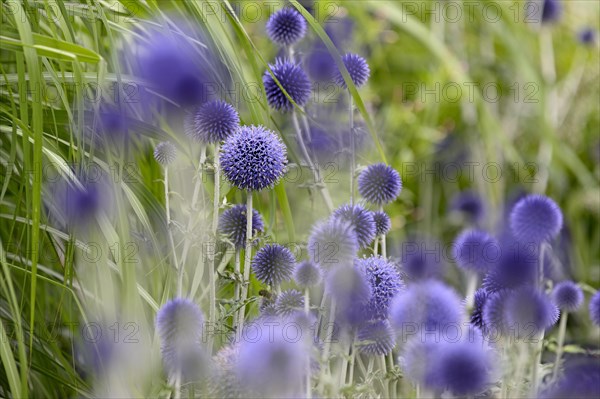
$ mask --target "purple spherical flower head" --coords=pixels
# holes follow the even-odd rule
[[[358,190],[361,196],[367,201],[377,205],[381,205],[389,203],[395,200],[400,193],[402,188],[402,181],[398,172],[394,169],[382,163],[378,163],[369,166],[358,176]]]
[[[463,269],[479,273],[484,273],[494,266],[500,255],[500,249],[498,243],[491,235],[484,231],[478,230],[465,230],[456,238],[453,249],[453,255],[457,265]]]
[[[559,0],[543,0],[542,9],[542,13],[541,17],[542,23],[549,23],[558,21],[562,12],[562,8]]]
[[[282,292],[278,295],[276,300],[275,307],[277,314],[284,317],[288,317],[298,311],[302,311],[304,307],[304,294],[297,290],[293,289]]]
[[[488,293],[493,293],[500,290],[517,288],[523,285],[531,284],[535,283],[536,279],[538,264],[538,253],[525,243],[520,242],[512,239],[505,239],[499,242],[500,253],[497,264],[489,272],[484,279],[482,284]]]
[[[342,322],[354,325],[358,325],[370,318],[366,311],[366,305],[371,297],[371,288],[365,274],[359,271],[356,267],[338,266],[327,273],[326,284],[326,291],[335,301],[337,305],[338,316]]]
[[[220,161],[224,175],[233,185],[241,189],[252,191],[259,191],[265,188],[273,186],[285,172],[287,162],[285,146],[275,133],[261,126],[243,126],[227,139],[221,148]]]
[[[281,46],[289,46],[294,44],[304,37],[307,28],[305,19],[299,12],[292,8],[286,7],[272,14],[267,22],[266,27],[267,33],[272,41]]]
[[[364,324],[357,331],[358,345],[360,352],[370,356],[383,356],[389,354],[393,349],[395,345],[395,335],[393,330],[387,320],[376,320]]]
[[[555,286],[552,293],[552,298],[554,302],[562,311],[569,312],[573,312],[580,308],[584,300],[583,290],[579,286],[579,285],[571,281],[562,281]]]
[[[176,159],[177,153],[177,149],[172,143],[167,141],[168,142],[161,142],[157,144],[154,150],[153,154],[156,161],[163,165],[168,165],[172,163]]]
[[[287,325],[283,320],[274,318],[265,318],[259,322],[248,326],[248,334],[257,339],[246,339],[241,342],[238,361],[236,369],[236,373],[242,385],[258,396],[252,395],[254,397],[293,397],[301,394],[306,374],[307,356],[309,349],[304,340],[297,340],[288,338],[296,333],[292,328],[288,330]]]
[[[294,273],[294,279],[299,287],[303,288],[307,288],[312,287],[317,285],[321,282],[322,276],[322,272],[320,268],[315,264],[310,261],[303,261],[296,266]]]
[[[451,209],[457,211],[461,212],[468,216],[472,221],[476,222],[480,220],[483,216],[485,212],[485,207],[484,203],[482,199],[476,192],[470,191],[465,191],[456,195],[452,200]]]
[[[239,344],[230,344],[221,348],[213,358],[213,363],[215,366],[212,377],[210,381],[209,394],[210,397],[233,398],[240,398],[244,396],[244,390],[239,381],[236,374],[236,366],[238,362],[239,354]]]
[[[308,251],[312,262],[324,269],[327,269],[337,265],[345,265],[350,266],[353,264],[354,258],[359,249],[357,235],[350,221],[335,218],[318,223],[314,226],[308,240]]]
[[[325,46],[318,44],[308,54],[305,59],[304,64],[308,75],[312,80],[320,82],[329,81],[334,75],[336,71],[335,61]]]
[[[339,220],[348,222],[355,231],[359,246],[364,249],[366,247],[372,242],[375,237],[376,232],[376,228],[372,212],[359,205],[344,205],[333,211],[332,220]]]
[[[376,235],[378,236],[383,235],[388,233],[391,228],[391,221],[389,217],[386,212],[382,211],[373,212],[373,217],[375,222],[376,230]]]
[[[100,106],[98,116],[98,131],[106,138],[113,141],[121,142],[120,140],[127,138],[129,133],[131,123],[128,119],[124,111],[114,104],[102,103]]]
[[[595,325],[600,326],[600,291],[597,291],[592,297],[589,303],[589,312],[590,318]]]
[[[576,358],[571,361],[567,361],[563,375],[552,385],[540,395],[540,399],[569,399],[573,398],[582,399],[595,399],[600,397],[600,364],[597,358],[584,357],[582,358]]]
[[[198,375],[204,367],[202,363],[206,360],[200,345],[203,323],[203,314],[197,305],[189,299],[176,298],[163,305],[156,314],[156,327],[161,343],[161,352],[165,367],[170,376],[174,376],[179,373],[183,373],[186,379],[191,379]]]
[[[395,296],[391,303],[389,313],[392,324],[398,332],[405,332],[409,327],[412,331],[419,330],[432,331],[436,329],[442,331],[449,326],[455,325],[459,326],[463,318],[463,306],[459,297],[453,290],[442,283],[435,280],[426,280],[421,282],[414,283]]]
[[[186,119],[185,130],[187,136],[196,141],[204,143],[216,143],[224,140],[235,132],[239,128],[240,120],[238,113],[233,106],[226,102],[221,100],[214,100],[205,103],[194,110]]]
[[[440,344],[428,339],[424,340],[420,339],[412,339],[407,342],[405,349],[399,360],[399,364],[409,380],[416,384],[420,385],[426,388],[430,388],[434,386],[434,382],[431,378],[430,370],[437,361],[437,356]]]
[[[474,304],[470,319],[471,324],[477,327],[482,331],[486,332],[483,316],[483,310],[488,297],[487,292],[482,288],[480,288],[474,292]]]
[[[370,75],[370,69],[365,59],[359,55],[348,53],[343,56],[342,60],[349,73],[351,79],[356,87],[361,87],[366,83]],[[346,88],[347,86],[341,71],[338,69],[334,77],[335,83],[339,86]]]
[[[290,250],[278,244],[268,244],[259,250],[253,259],[251,265],[257,279],[267,285],[276,286],[285,281],[290,280],[294,270],[295,262],[294,256]]]
[[[483,306],[482,318],[483,322],[483,326],[482,330],[486,332],[486,334],[495,333],[506,334],[508,331],[508,323],[506,310],[507,308],[506,304],[510,294],[510,291],[506,290],[502,290],[488,295]]]
[[[581,30],[578,35],[578,38],[581,43],[585,45],[591,45],[595,44],[596,40],[596,32],[593,28],[589,27],[586,27]]]
[[[365,276],[370,285],[372,294],[367,306],[367,310],[373,319],[383,319],[387,318],[389,305],[392,299],[403,287],[403,283],[394,265],[381,256],[372,256],[367,258],[357,259],[355,265]]]
[[[510,328],[513,328],[522,336],[529,334],[533,331],[537,333],[541,332],[549,328],[555,324],[559,317],[559,309],[546,294],[539,291],[531,287],[523,287],[509,294],[505,304],[506,319]]]
[[[448,390],[457,396],[473,396],[482,392],[493,382],[492,377],[493,359],[488,349],[477,343],[442,343],[439,347],[437,353],[437,359],[429,373],[431,373],[429,379],[435,387]]]
[[[280,59],[277,59],[275,64],[270,64],[269,67],[281,86],[289,96],[289,99],[286,95],[275,81],[268,69],[263,76],[263,81],[269,106],[277,110],[286,111],[293,110],[294,104],[290,101],[290,97],[298,106],[303,106],[308,102],[311,92],[311,83],[305,71],[298,65],[292,62]]]
[[[523,243],[540,243],[555,238],[558,234],[563,224],[563,218],[561,210],[555,202],[551,199],[542,195],[533,194],[535,195],[529,195],[519,201],[512,210],[510,216],[510,226],[515,238]]]
[[[227,236],[230,241],[234,244],[236,249],[240,249],[244,247],[247,238],[246,233],[247,222],[246,219],[246,205],[238,204],[224,211],[219,218],[218,228],[219,232]],[[257,210],[253,208],[252,215],[252,228],[254,232],[262,232],[264,228],[263,219]]]
[[[401,270],[408,278],[414,281],[418,280],[441,277],[443,271],[444,265],[442,257],[439,252],[439,244],[428,241],[430,240],[412,239],[402,243],[401,264]]]

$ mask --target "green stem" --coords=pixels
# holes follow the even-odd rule
[[[215,240],[213,245],[208,269],[209,275],[209,321],[211,328],[215,329],[216,313],[216,290],[217,280],[215,272],[215,268],[217,245],[217,234],[220,198],[220,169],[219,158],[220,142],[215,143],[213,166],[214,164],[214,185],[212,229],[211,236]],[[211,333],[208,338],[207,347],[208,354],[211,354],[213,345],[213,336]]]
[[[354,177],[356,166],[356,147],[354,127],[354,110],[353,99],[351,94],[349,91],[349,121],[350,133],[349,131],[350,139],[350,156],[351,160],[350,167],[350,204],[353,205],[354,203]]]
[[[177,272],[177,296],[181,297],[182,291],[180,282],[181,280],[180,275],[182,275],[182,268],[178,261],[171,226],[170,204],[169,195],[169,177],[168,166],[164,166],[164,185],[165,205],[165,209],[167,229],[169,241],[171,248],[174,265]]]
[[[555,381],[557,377],[558,371],[560,367],[561,359],[563,353],[565,336],[568,316],[568,312],[564,312],[561,317],[557,341],[557,349],[555,362],[553,370],[552,380]]]
[[[238,318],[239,334],[239,338],[241,339],[243,331],[246,304],[245,304],[248,294],[250,271],[252,239],[253,230],[252,223],[252,214],[253,210],[252,197],[252,191],[247,191],[246,218],[246,238],[244,262],[243,279],[241,294],[241,305]]]

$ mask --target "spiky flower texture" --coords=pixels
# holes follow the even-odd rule
[[[246,239],[246,205],[240,204],[226,210],[219,216],[218,231],[227,236],[230,241],[234,244],[236,249],[240,249],[244,247]],[[255,232],[262,232],[264,228],[263,219],[257,210],[253,209],[252,216],[252,227]]]
[[[333,219],[320,222],[314,226],[308,240],[308,249],[310,258],[313,263],[325,269],[338,265],[352,265],[355,256],[359,248],[357,235],[350,221],[334,218]]]
[[[558,235],[563,224],[563,218],[562,213],[558,205],[551,199],[545,196],[535,194],[524,197],[516,204],[510,214],[510,227],[515,237],[519,240],[525,243],[540,243],[554,238]]]
[[[383,356],[389,354],[393,349],[395,345],[395,335],[393,330],[387,320],[376,320],[363,325],[358,329],[357,336],[359,342],[358,345],[361,352],[371,356]]]
[[[382,211],[373,212],[373,217],[375,222],[376,230],[376,235],[378,236],[383,235],[388,233],[391,228],[391,222],[390,218],[386,212]]]
[[[168,142],[161,142],[156,145],[153,155],[156,161],[163,165],[168,165],[172,163],[176,159],[177,153],[176,147],[172,143]]]
[[[557,307],[546,294],[530,287],[523,287],[518,290],[510,294],[506,302],[506,317],[510,327],[515,329],[521,335],[526,335],[532,332],[538,333],[554,325],[557,321],[559,317],[559,311]]]
[[[358,190],[361,196],[369,202],[377,205],[381,205],[389,203],[395,200],[400,193],[402,188],[402,181],[398,172],[392,168],[382,163],[370,165],[358,176]]]
[[[277,110],[286,111],[292,110],[294,105],[290,99],[299,106],[304,106],[308,102],[311,92],[311,83],[305,71],[298,65],[292,62],[278,58],[275,63],[268,66],[272,71],[266,70],[263,76],[263,81],[269,106]],[[271,71],[281,86],[278,85],[272,75]],[[282,89],[283,88],[290,98],[288,98]]]
[[[298,311],[302,311],[304,306],[304,294],[297,290],[291,289],[292,290],[287,290],[278,295],[275,305],[276,314],[284,317],[288,317]]]
[[[357,54],[349,53],[343,56],[342,60],[349,73],[351,79],[356,87],[361,87],[366,83],[370,75],[370,69],[365,59]],[[343,88],[347,88],[347,86],[341,71],[338,69],[334,77],[335,83]]]
[[[376,231],[375,223],[372,212],[359,205],[344,205],[334,211],[332,218],[350,223],[356,234],[359,246],[363,249],[370,244],[375,237]]]
[[[221,148],[220,161],[224,175],[233,185],[241,189],[257,191],[273,186],[285,173],[287,162],[285,146],[274,132],[261,126],[243,126],[227,139]]]
[[[380,256],[373,256],[366,258],[358,259],[355,264],[358,269],[364,274],[371,287],[371,297],[367,306],[367,310],[373,319],[383,319],[387,318],[389,305],[392,299],[403,287],[402,281],[394,265]]]
[[[589,303],[589,312],[590,318],[595,325],[600,326],[600,291],[597,291],[592,297]]]
[[[493,237],[485,231],[479,230],[465,230],[456,238],[453,249],[453,254],[457,264],[461,268],[479,273],[485,273],[490,269],[499,258],[500,250],[499,245]]]
[[[272,14],[267,22],[266,27],[267,33],[270,39],[277,44],[283,46],[289,46],[294,44],[304,37],[307,28],[305,19],[299,12],[292,8],[286,7]]]
[[[236,131],[239,127],[240,121],[238,113],[232,105],[222,100],[214,100],[205,103],[197,108],[188,118],[186,122],[185,131],[187,136],[196,141],[204,143],[216,143],[224,140]]]
[[[552,294],[552,298],[555,304],[563,311],[572,312],[580,308],[584,299],[583,290],[575,283],[571,281],[564,281],[557,284],[554,288]]]
[[[252,268],[258,280],[268,285],[275,286],[290,279],[294,270],[295,262],[294,256],[290,250],[278,244],[268,244],[259,250],[252,261]]]
[[[308,288],[316,285],[320,283],[322,278],[322,272],[320,268],[315,264],[309,261],[303,261],[296,266],[294,273],[294,279],[300,288]]]

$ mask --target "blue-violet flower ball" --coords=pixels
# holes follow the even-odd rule
[[[551,199],[545,196],[534,194],[525,197],[516,203],[510,214],[510,226],[513,233],[516,238],[524,243],[540,243],[552,239],[557,236],[563,224],[563,218],[562,213],[558,205]]]
[[[457,211],[461,212],[474,222],[478,222],[484,216],[485,212],[485,205],[481,197],[476,192],[470,191],[465,191],[456,195],[453,199],[451,205],[451,209]]]
[[[529,286],[520,288],[509,295],[506,302],[506,318],[511,328],[517,328],[518,336],[524,336],[532,332],[539,333],[547,329],[555,324],[559,317],[559,309],[545,293],[544,293]]]
[[[361,196],[369,202],[377,205],[381,205],[389,203],[395,200],[400,193],[402,186],[402,181],[398,172],[394,169],[382,163],[378,163],[369,166],[358,176],[358,190]]]
[[[227,139],[221,148],[220,161],[224,175],[233,185],[241,189],[257,191],[273,186],[285,173],[287,162],[285,146],[275,133],[261,126],[243,126]]]
[[[371,288],[365,274],[359,271],[357,268],[345,266],[338,266],[327,273],[326,286],[325,284],[326,292],[335,300],[340,321],[354,325],[359,325],[369,318],[369,316],[366,311],[366,305],[371,297]]]
[[[308,247],[309,255],[313,263],[325,269],[329,268],[336,265],[343,265],[352,266],[355,255],[359,249],[357,235],[350,221],[338,219],[332,219],[317,223],[313,228],[308,240]]]
[[[277,59],[275,64],[270,64],[269,68],[281,86],[276,83],[269,70],[265,71],[263,78],[267,99],[269,106],[277,110],[286,111],[292,110],[294,106],[290,98],[299,106],[303,106],[308,102],[311,92],[311,83],[305,71],[298,65],[292,62],[280,59]],[[288,93],[287,97],[282,88]]]
[[[373,240],[376,234],[376,227],[372,212],[359,205],[348,205],[348,204],[340,207],[333,212],[332,218],[350,223],[356,234],[359,246],[363,248],[367,247]]]
[[[246,218],[247,214],[247,207],[243,204],[238,204],[224,211],[219,218],[218,228],[219,232],[227,236],[229,240],[233,243],[236,249],[242,249],[245,245],[247,236],[246,234],[247,222]],[[264,229],[264,225],[262,217],[256,209],[252,209],[252,228],[253,232],[262,232]]]
[[[235,132],[239,128],[240,120],[238,113],[233,106],[226,102],[221,100],[212,100],[196,108],[193,113],[189,115],[186,121],[186,125],[185,132],[187,136],[196,141],[204,143],[216,143],[224,140]]]
[[[568,399],[572,398],[585,399],[594,399],[600,397],[600,364],[597,357],[579,357],[566,362],[565,370],[556,382],[548,387],[539,397],[541,399]]]
[[[541,17],[542,23],[548,23],[557,21],[560,17],[562,10],[562,8],[559,0],[543,0],[542,9],[542,15]]]
[[[367,309],[372,318],[377,319],[383,319],[387,318],[389,305],[392,299],[403,287],[403,283],[394,265],[384,258],[380,256],[372,256],[367,258],[357,259],[354,265],[364,273],[371,287],[371,297],[369,301]]]
[[[156,161],[163,165],[168,165],[172,163],[176,158],[177,154],[177,150],[175,146],[170,142],[161,142],[156,145],[153,154]]]
[[[482,288],[480,288],[475,291],[474,295],[474,299],[473,308],[470,319],[471,324],[486,332],[485,325],[483,317],[483,310],[488,297],[488,293]]]
[[[365,59],[357,54],[349,53],[343,56],[342,60],[355,86],[360,87],[366,83],[370,75],[370,69]],[[341,72],[338,68],[336,75],[334,77],[335,82],[339,87],[348,88]]]
[[[414,238],[402,243],[402,250],[400,262],[402,272],[410,279],[414,281],[423,279],[438,278],[443,274],[444,264],[439,248],[439,243],[433,242],[427,239],[418,239]]]
[[[505,289],[512,289],[529,284],[534,284],[536,280],[538,265],[538,252],[526,244],[512,239],[506,239],[499,242],[500,255],[497,262],[484,278],[482,285],[488,293],[493,293]]]
[[[584,296],[583,291],[579,285],[571,281],[562,281],[555,286],[552,293],[552,298],[554,302],[562,311],[569,312],[573,312],[580,308],[584,300]]]
[[[303,261],[298,264],[295,269],[294,274],[294,279],[300,288],[307,288],[312,287],[318,285],[321,281],[322,277],[322,273],[321,269],[317,265],[310,261]]]
[[[579,32],[578,37],[580,42],[585,45],[591,45],[595,44],[596,40],[596,32],[593,28],[589,27],[586,27]]]
[[[298,311],[302,311],[304,307],[304,294],[299,291],[294,289],[290,289],[282,292],[278,295],[275,303],[275,307],[277,314],[284,317],[288,317]]]
[[[385,320],[377,320],[366,323],[359,328],[357,334],[359,351],[370,356],[384,356],[389,354],[393,349],[395,345],[395,334],[390,325],[389,321],[384,319]]]
[[[265,284],[276,286],[285,281],[290,280],[294,270],[295,262],[295,258],[291,251],[287,248],[277,244],[268,244],[259,250],[253,259],[251,265],[257,279]]]
[[[483,306],[483,326],[482,330],[489,334],[495,335],[496,333],[505,334],[508,332],[508,323],[506,310],[507,308],[507,301],[511,292],[507,290],[502,290],[488,295]]]
[[[465,230],[456,238],[453,249],[453,255],[458,266],[464,269],[479,273],[484,273],[494,266],[500,255],[500,249],[498,243],[491,235],[484,231],[478,230]]]
[[[304,37],[307,27],[306,21],[300,13],[294,9],[287,7],[272,14],[267,22],[266,27],[267,33],[271,40],[279,45],[285,46],[289,46],[294,44]]]
[[[373,212],[373,216],[375,223],[376,231],[376,235],[379,236],[387,234],[391,228],[391,222],[390,218],[386,212],[382,211]]]
[[[597,291],[592,297],[589,303],[589,312],[590,318],[595,325],[600,326],[600,291]]]

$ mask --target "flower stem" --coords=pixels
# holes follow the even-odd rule
[[[568,312],[564,312],[561,317],[557,341],[557,346],[556,357],[552,376],[552,380],[555,381],[557,377],[558,372],[560,365],[564,347],[564,342],[566,330],[568,316]]]
[[[234,300],[235,306],[239,306],[240,292],[240,288],[239,277],[241,273],[240,256],[240,250],[236,248],[235,255],[234,274],[235,272],[234,295]],[[236,314],[233,318],[233,327],[235,331],[238,322],[237,317],[237,311]]]
[[[354,177],[356,166],[356,148],[354,126],[354,108],[352,94],[348,91],[349,97],[349,122],[350,130],[349,134],[350,140],[350,156],[351,160],[350,167],[350,204],[353,205],[354,203]]]
[[[210,263],[208,271],[209,273],[209,322],[212,328],[215,328],[216,314],[216,288],[217,282],[215,272],[216,253],[217,249],[216,240],[217,235],[220,195],[220,170],[219,157],[220,143],[216,142],[214,150],[214,158],[213,162],[214,168],[214,185],[212,229],[211,235],[215,241],[212,247],[212,251]],[[208,353],[212,354],[213,336],[211,333],[208,338],[207,349]]]
[[[252,224],[252,214],[253,210],[252,197],[252,192],[248,190],[247,194],[246,217],[246,238],[244,262],[243,279],[241,294],[241,305],[238,318],[239,334],[239,338],[241,339],[244,324],[245,310],[245,302],[247,298],[249,285],[251,256],[252,238],[253,229]]]
[[[539,377],[538,375],[543,351],[544,331],[539,334],[538,340],[535,346],[534,361],[532,366],[531,385],[531,397],[537,397],[537,394],[539,386]]]
[[[384,234],[382,234],[380,239],[381,241],[381,254],[383,258],[387,258],[386,238],[386,235]],[[381,205],[379,209],[380,212],[383,212],[383,206]]]
[[[180,277],[183,273],[182,266],[178,262],[171,226],[170,204],[169,195],[169,177],[168,166],[165,165],[164,170],[164,186],[165,204],[166,218],[167,228],[169,243],[171,247],[174,265],[177,271],[177,296],[181,298],[181,290]]]

